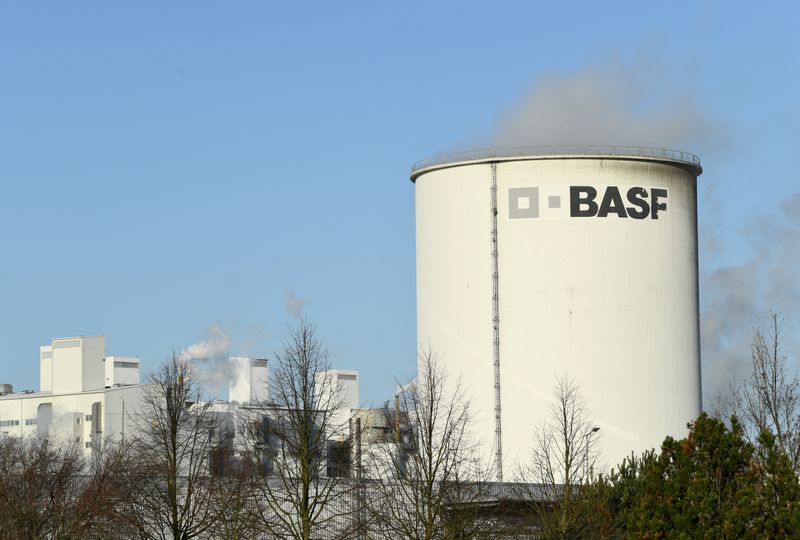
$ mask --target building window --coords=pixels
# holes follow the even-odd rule
[[[135,362],[114,361],[114,367],[117,368],[138,368],[139,364]]]
[[[30,419],[25,419],[25,424],[26,426],[37,425],[38,421],[38,419],[36,418],[28,418]]]
[[[74,339],[76,340],[54,341],[52,344],[52,348],[62,348],[81,347],[81,339]]]
[[[92,415],[90,414],[86,415],[85,416],[85,421],[88,422],[92,420]]]
[[[90,448],[92,444],[91,442],[86,442],[85,444],[85,448]]]
[[[76,423],[79,424],[81,423],[81,420],[79,416],[77,419],[76,417]]]

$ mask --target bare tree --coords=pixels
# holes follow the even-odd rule
[[[245,540],[259,537],[262,530],[257,509],[257,503],[255,498],[257,477],[256,464],[246,460],[234,460],[228,464],[222,478],[218,478],[211,493],[212,503],[218,510],[218,516],[208,534],[212,538],[224,540]]]
[[[132,499],[131,485],[129,482],[128,471],[132,470],[134,457],[130,440],[117,440],[107,439],[94,450],[89,468],[89,473],[83,485],[83,490],[72,514],[76,520],[83,520],[84,526],[78,533],[70,536],[85,538],[133,537],[135,533],[135,523],[131,515],[127,510]]]
[[[418,377],[398,395],[395,410],[386,409],[386,423],[394,434],[385,441],[370,441],[371,448],[361,450],[364,456],[371,454],[370,461],[377,461],[378,474],[369,480],[366,502],[377,533],[384,537],[416,539],[489,537],[485,520],[481,520],[478,504],[486,490],[488,471],[483,465],[468,431],[470,419],[469,404],[460,381],[450,381],[434,354],[424,350],[420,357]]]
[[[535,486],[538,493],[534,499],[541,502],[534,505],[543,538],[567,539],[585,536],[586,519],[582,514],[586,507],[579,500],[582,487],[590,480],[597,458],[596,446],[599,430],[590,416],[588,408],[577,384],[565,375],[557,379],[548,419],[544,424],[535,428],[530,463],[522,472],[522,478]]]
[[[0,500],[0,536],[7,538],[40,538],[60,535],[67,528],[64,519],[77,497],[75,479],[83,469],[81,450],[76,443],[61,445],[50,437],[6,438],[0,440],[0,489],[2,493]]]
[[[331,451],[328,435],[340,431],[342,426],[334,426],[335,413],[340,407],[341,394],[334,379],[326,375],[330,369],[328,354],[313,324],[303,317],[296,327],[291,327],[281,351],[275,354],[274,369],[270,371],[269,389],[270,403],[259,403],[250,419],[250,437],[253,451],[264,475],[256,485],[259,516],[265,532],[275,537],[307,540],[325,531],[327,537],[346,536],[349,532],[340,525],[347,520],[332,509],[337,499],[346,497],[349,486],[345,475],[328,474],[327,466]]]
[[[749,441],[757,446],[760,433],[765,429],[773,434],[780,450],[787,455],[795,471],[800,470],[800,380],[797,373],[789,373],[786,362],[787,358],[782,351],[782,318],[775,312],[769,314],[767,330],[753,329],[753,338],[751,344],[751,368],[748,379],[742,384],[733,383],[715,395],[713,409],[715,415],[723,420],[735,415],[742,423]]]
[[[127,519],[116,511],[123,505],[128,493],[122,483],[117,458],[122,452],[109,452],[98,458],[92,468],[88,468],[81,449],[77,443],[64,441],[49,436],[6,438],[0,441],[0,538],[102,538],[125,534]]]
[[[189,363],[173,353],[156,371],[150,374],[142,395],[140,415],[134,419],[137,435],[134,445],[136,455],[135,468],[130,475],[134,496],[130,509],[141,537],[162,539],[169,538],[186,540],[204,535],[215,521],[219,510],[212,504],[211,492],[217,479],[209,474],[209,457],[216,443],[213,437],[217,421],[207,402],[201,402],[201,387],[192,377]]]

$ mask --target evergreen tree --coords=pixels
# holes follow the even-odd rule
[[[789,459],[779,448],[772,433],[762,432],[757,449],[745,439],[741,423],[733,416],[728,429],[722,421],[703,414],[690,426],[691,430],[686,439],[678,440],[669,437],[664,441],[660,453],[651,452],[624,461],[617,471],[595,483],[586,493],[585,503],[594,505],[594,530],[613,536],[640,538],[793,538],[800,536],[800,486]]]

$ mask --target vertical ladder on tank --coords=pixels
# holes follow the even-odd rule
[[[499,281],[498,262],[497,195],[497,163],[492,161],[491,166],[492,179],[491,192],[491,209],[490,213],[491,223],[492,285],[492,306],[493,344],[494,387],[495,453],[495,467],[496,481],[502,482],[503,478],[502,467],[501,405],[500,382],[500,342],[499,319]]]

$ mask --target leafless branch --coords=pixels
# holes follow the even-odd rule
[[[488,534],[486,522],[477,511],[489,474],[469,433],[469,402],[460,381],[449,380],[437,357],[429,349],[420,355],[418,377],[410,384],[406,385],[398,397],[395,410],[385,409],[386,423],[395,435],[377,447],[377,455],[370,456],[370,461],[378,463],[379,474],[370,480],[370,495],[367,505],[378,532],[386,537],[416,539],[451,538],[472,538]]]
[[[600,435],[577,384],[565,375],[557,379],[548,419],[544,424],[535,428],[530,463],[521,473],[522,479],[537,488],[549,504],[536,504],[533,508],[541,525],[543,538],[564,538],[581,537],[584,520],[580,514],[582,507],[577,501],[580,490],[589,481],[597,459],[597,442]]]
[[[205,534],[215,521],[219,510],[211,504],[211,493],[216,479],[209,474],[209,458],[216,442],[213,436],[218,426],[218,420],[210,409],[210,404],[201,401],[201,388],[193,378],[189,363],[173,353],[156,371],[150,374],[142,396],[140,415],[134,419],[138,435],[134,442],[136,459],[131,481],[136,483],[134,500],[129,508],[142,538],[172,538],[191,539]]]
[[[748,379],[742,384],[733,384],[715,395],[713,413],[724,420],[735,414],[742,423],[748,438],[752,443],[757,444],[759,434],[763,429],[772,432],[780,449],[788,456],[795,470],[800,470],[800,380],[796,372],[790,374],[786,357],[782,351],[782,329],[783,321],[778,313],[770,313],[766,330],[754,329],[751,345],[751,369]]]
[[[259,513],[262,525],[266,532],[277,537],[287,537],[308,540],[322,529],[332,534],[334,521],[340,522],[341,518],[330,511],[333,501],[342,496],[349,486],[343,477],[337,474],[328,474],[327,466],[331,452],[328,434],[342,432],[342,426],[334,425],[335,413],[341,405],[341,393],[334,380],[326,375],[331,369],[328,354],[313,325],[303,317],[296,326],[291,328],[281,350],[275,354],[275,368],[270,372],[269,403],[260,403],[252,410],[250,436],[252,452],[261,465],[261,469],[265,474],[257,484]]]

